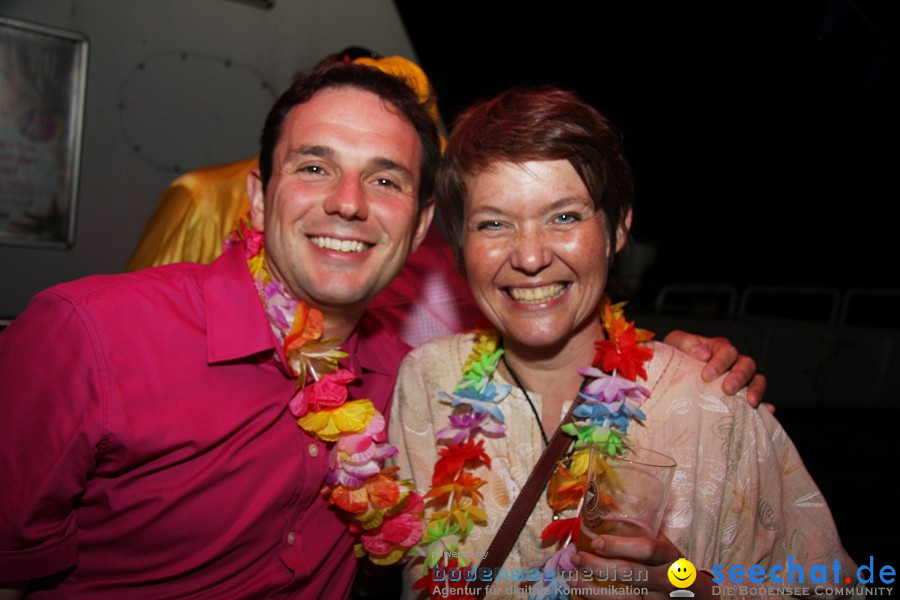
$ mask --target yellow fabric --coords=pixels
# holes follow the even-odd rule
[[[400,56],[392,56],[379,59],[374,59],[367,57],[361,57],[352,62],[373,67],[403,80],[417,93],[420,105],[422,104],[440,130],[440,119],[436,99],[427,76],[418,65]],[[439,134],[442,153],[446,142],[444,136]]]
[[[179,177],[163,192],[127,267],[128,271],[175,262],[210,263],[221,254],[223,243],[238,220],[249,211],[249,204],[246,186],[247,176],[257,164],[257,157],[241,161],[197,170]]]
[[[179,176],[163,193],[125,270],[131,271],[147,267],[179,262],[210,263],[221,254],[223,243],[237,223],[250,210],[246,186],[247,175],[258,164],[255,158],[229,164],[201,169]],[[360,58],[353,62],[377,68],[391,75],[404,79],[416,92],[421,102],[439,127],[439,115],[430,84],[424,72],[414,63],[400,56],[393,56],[380,59]],[[442,149],[445,142],[441,136]]]

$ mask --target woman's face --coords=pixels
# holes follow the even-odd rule
[[[584,184],[570,163],[564,160],[517,163],[500,162],[466,180],[468,194],[464,208],[463,246],[465,266],[475,299],[484,313],[509,341],[531,348],[552,348],[565,343],[576,333],[598,322],[598,307],[605,289],[610,246],[603,212],[596,208]],[[617,239],[624,240],[628,224]]]

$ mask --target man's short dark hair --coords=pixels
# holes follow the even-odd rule
[[[616,248],[617,230],[634,205],[634,188],[632,171],[623,153],[619,135],[602,115],[572,92],[549,87],[535,88],[517,88],[506,91],[493,98],[479,102],[460,115],[452,129],[436,181],[436,198],[458,261],[462,267],[462,224],[464,203],[467,192],[466,178],[482,172],[498,162],[521,163],[531,161],[568,160],[582,180],[596,207],[604,214],[612,248]]]
[[[277,101],[267,115],[260,142],[259,168],[264,192],[272,175],[274,150],[281,136],[283,123],[289,112],[295,107],[309,101],[318,92],[327,89],[351,87],[370,92],[378,96],[401,117],[408,121],[417,132],[421,147],[420,177],[418,193],[418,201],[420,207],[428,202],[433,192],[435,173],[440,156],[440,143],[434,122],[420,103],[415,91],[401,79],[369,66],[338,61],[327,61],[299,76]]]

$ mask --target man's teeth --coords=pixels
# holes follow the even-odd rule
[[[554,299],[562,295],[566,289],[566,285],[560,283],[556,283],[534,288],[508,288],[510,296],[516,301],[526,303],[538,303]]]
[[[340,240],[328,237],[313,236],[309,238],[314,244],[322,248],[332,250],[349,253],[361,252],[367,248],[367,245],[359,241],[353,240]]]

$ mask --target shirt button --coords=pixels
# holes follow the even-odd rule
[[[287,542],[289,545],[293,545],[295,540],[295,534],[294,532],[290,532],[287,537]]]
[[[317,446],[313,443],[311,443],[308,449],[310,456],[315,457],[317,457],[319,450]]]

